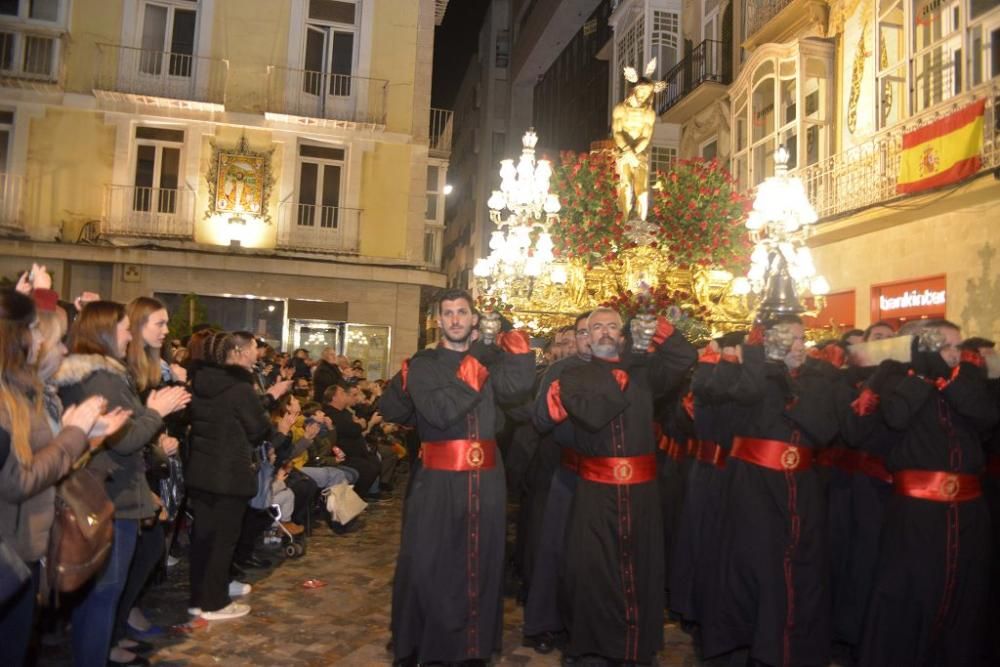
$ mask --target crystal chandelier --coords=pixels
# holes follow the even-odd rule
[[[536,278],[548,271],[553,282],[565,281],[565,268],[553,265],[553,243],[548,230],[560,210],[560,203],[557,196],[549,191],[552,169],[549,160],[535,160],[535,146],[538,138],[533,129],[529,129],[522,138],[523,150],[515,168],[513,159],[501,160],[500,190],[494,190],[487,203],[490,210],[490,218],[497,228],[492,234],[489,245],[491,251],[488,257],[478,259],[473,270],[475,276],[488,282],[506,284],[522,278]]]
[[[754,244],[748,276],[735,278],[732,284],[733,294],[741,295],[772,293],[776,290],[768,284],[774,281],[790,279],[796,295],[817,297],[816,309],[821,307],[820,301],[829,291],[830,287],[826,279],[816,271],[811,252],[805,243],[810,228],[819,218],[810,203],[801,179],[788,175],[787,163],[789,155],[784,146],[780,146],[775,153],[775,175],[764,180],[758,187],[753,206],[745,223]],[[791,310],[804,311],[796,302]]]

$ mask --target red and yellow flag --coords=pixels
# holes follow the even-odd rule
[[[931,123],[903,134],[900,167],[897,185],[897,193],[912,193],[957,182],[975,174],[981,168],[981,155],[983,136],[984,98]]]

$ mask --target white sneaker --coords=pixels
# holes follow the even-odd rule
[[[189,607],[186,612],[191,616],[197,617],[202,615],[202,609],[197,607]]]
[[[168,554],[166,561],[166,567],[171,568],[176,566],[179,562],[179,558]]]
[[[244,596],[250,593],[253,587],[249,584],[233,580],[229,584],[229,588],[228,590],[230,597],[239,597]]]
[[[201,618],[212,621],[215,620],[226,620],[233,619],[245,616],[249,614],[251,610],[250,606],[245,604],[232,602],[224,608],[214,611],[206,611],[202,613]]]

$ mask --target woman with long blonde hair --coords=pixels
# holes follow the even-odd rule
[[[129,318],[123,304],[107,301],[94,301],[86,304],[73,324],[71,334],[71,353],[64,361],[55,379],[64,403],[73,404],[95,395],[105,396],[111,405],[125,407],[133,412],[126,425],[94,458],[90,466],[109,474],[104,486],[115,507],[114,534],[108,563],[74,611],[72,644],[75,664],[86,667],[114,662],[124,664],[138,664],[136,656],[111,645],[115,616],[135,550],[141,520],[156,516],[157,512],[144,473],[143,451],[163,427],[163,418],[185,407],[191,396],[181,387],[170,387],[152,391],[143,402],[136,390],[134,381],[124,363],[131,336]]]
[[[35,601],[40,579],[40,561],[45,553],[54,516],[54,486],[88,448],[88,437],[93,447],[99,436],[113,434],[124,422],[127,413],[119,411],[104,416],[106,401],[98,395],[60,413],[46,410],[43,398],[43,383],[35,366],[43,366],[51,373],[62,355],[60,347],[46,344],[59,332],[54,291],[37,287],[35,297],[46,311],[47,326],[40,327],[35,302],[27,295],[11,290],[0,290],[0,541],[14,550],[30,569],[32,575],[11,598],[0,602],[0,665],[19,665],[24,663],[31,636]]]

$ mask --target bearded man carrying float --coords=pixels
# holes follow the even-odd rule
[[[657,442],[653,432],[654,398],[663,395],[679,384],[697,357],[694,347],[665,319],[636,318],[631,349],[626,349],[621,316],[614,310],[600,307],[589,316],[587,326],[591,347],[592,361],[566,370],[547,387],[544,414],[536,414],[536,420],[549,429],[567,423],[572,427],[572,438],[565,439],[564,463],[574,467],[579,477],[566,530],[564,584],[566,623],[569,639],[564,655],[571,658],[593,657],[617,662],[649,663],[663,644],[664,589],[663,528],[656,471]]]

